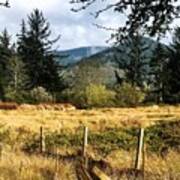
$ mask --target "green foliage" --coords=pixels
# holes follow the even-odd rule
[[[3,100],[4,100],[5,87],[6,89],[8,82],[8,76],[9,76],[7,68],[9,61],[10,57],[12,56],[12,52],[10,42],[11,39],[9,34],[8,33],[6,29],[0,34],[0,99]]]
[[[28,102],[28,92],[24,91],[20,90],[22,91],[16,91],[12,88],[10,87],[6,89],[5,93],[5,97],[6,101],[11,102],[21,103],[25,103]]]
[[[96,85],[90,84],[92,85],[87,86],[85,90],[85,97],[87,101],[87,105],[91,107],[96,107],[111,106],[114,99],[115,93],[112,91],[108,90],[105,86],[101,85]]]
[[[112,129],[102,132],[90,133],[89,138],[89,142],[94,148],[95,149],[99,151],[104,155],[106,155],[108,154],[112,151],[120,149],[129,150],[133,148],[135,148],[137,137],[135,136],[133,137],[130,133],[129,135],[125,129]]]
[[[40,146],[40,142],[39,135],[37,134],[30,134],[25,141],[22,147],[22,150],[29,153],[33,153],[38,152]]]
[[[18,52],[20,56],[25,64],[27,69],[28,69],[28,73],[30,80],[30,88],[34,88],[39,86],[43,87],[49,91],[54,92],[56,92],[61,89],[60,84],[61,84],[59,74],[59,66],[55,59],[54,51],[52,49],[53,44],[59,39],[60,38],[58,38],[54,40],[49,40],[51,33],[49,24],[44,17],[42,12],[37,9],[35,9],[28,17],[28,22],[29,28],[27,28],[25,23],[24,21],[22,22],[21,33],[19,36],[18,43]]]
[[[133,136],[130,134],[128,134],[126,130],[122,129],[112,129],[102,132],[90,132],[88,140],[89,144],[89,145],[93,147],[93,149],[97,151],[103,155],[107,155],[108,154],[112,151],[121,148],[125,150],[129,150],[135,147],[137,139],[137,136]],[[53,147],[58,147],[75,148],[76,150],[80,149],[83,144],[83,132],[82,130],[75,134],[64,132],[60,132],[56,131],[51,133],[51,132],[46,133],[45,141],[47,149],[51,149]],[[23,150],[30,153],[38,151],[39,147],[39,139],[38,135],[34,135],[24,143]]]
[[[171,122],[159,122],[155,125],[148,128],[146,132],[146,141],[148,145],[150,150],[155,152],[164,153],[161,151],[166,150],[172,149],[176,150],[179,150],[180,140],[180,121],[173,121]]]
[[[42,87],[38,87],[33,89],[30,91],[29,97],[29,101],[32,103],[40,103],[51,102],[53,101],[53,97]]]
[[[158,42],[153,54],[153,56],[149,64],[150,65],[149,82],[151,86],[151,91],[153,96],[155,97],[154,100],[157,103],[161,103],[165,101],[165,96],[167,92],[167,87],[168,71],[167,62],[168,56],[168,52],[166,47],[164,46],[159,42]]]
[[[133,86],[127,83],[122,83],[124,84],[120,85],[115,88],[116,94],[116,105],[123,106],[136,106],[143,102],[145,98],[145,94],[140,88],[136,87]]]
[[[7,86],[5,90],[5,100],[7,101],[11,101],[15,102],[20,103],[26,102],[26,99],[28,94],[27,90],[28,88],[29,78],[27,74],[27,71],[24,64],[20,58],[15,54],[13,54],[13,55],[9,60],[9,62],[7,66],[8,75],[9,75],[7,79],[8,81]]]
[[[111,152],[118,149],[122,149],[127,151],[132,150],[136,150],[137,146],[138,140],[139,129],[135,128],[129,128],[123,129],[125,128],[115,129],[111,129],[100,132],[89,132],[88,141],[90,146],[96,151],[100,153],[105,156]],[[158,154],[162,154],[165,149],[178,151],[180,143],[180,121],[166,122],[162,121],[154,125],[145,129],[145,142],[147,146],[147,150]],[[59,147],[74,148],[77,150],[82,146],[83,142],[83,133],[82,129],[75,134],[68,132],[57,132],[59,131],[51,132],[47,132],[45,139],[47,149],[51,149],[51,147]],[[39,135],[34,135],[27,139],[24,145],[24,150],[28,152],[36,152],[39,147]]]
[[[144,87],[144,83],[147,83],[148,69],[148,63],[150,56],[149,50],[149,46],[146,42],[142,36],[138,35],[135,36],[133,36],[127,40],[125,46],[121,46],[121,44],[115,49],[116,51],[115,57],[116,61],[118,64],[120,69],[122,69],[125,73],[125,80],[134,86]],[[124,58],[122,55],[122,52],[124,54]]]
[[[115,96],[115,93],[112,91],[107,89],[104,85],[100,85],[90,84],[83,90],[79,90],[81,91],[74,92],[73,100],[74,104],[82,108],[97,107],[102,107],[111,106],[113,105],[113,101]]]
[[[173,37],[173,43],[171,44],[170,51],[169,60],[167,65],[168,69],[168,78],[166,79],[168,86],[168,93],[166,98],[166,102],[171,103],[179,103],[180,101],[180,65],[180,27],[177,27],[175,30]]]

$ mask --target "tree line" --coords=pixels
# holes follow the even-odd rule
[[[68,97],[64,97],[64,83],[60,75],[62,68],[59,62],[56,61],[57,57],[53,46],[60,38],[51,39],[51,34],[50,25],[44,17],[42,12],[36,9],[27,17],[27,21],[22,20],[21,25],[21,29],[17,36],[17,43],[11,43],[11,37],[6,29],[0,34],[0,99],[3,101],[30,102],[34,103],[45,99],[49,101],[61,101],[61,98],[71,102],[74,98],[77,105],[81,99],[84,105],[86,104],[90,95],[95,96],[90,99],[97,104],[96,99],[92,99],[102,95],[103,93],[105,97],[116,96],[116,101],[127,96],[131,99],[133,95],[142,99],[142,96],[138,94],[134,94],[137,89],[146,94],[146,101],[152,101],[158,103],[180,103],[180,31],[180,27],[176,27],[174,30],[172,43],[168,46],[164,45],[158,41],[156,42],[156,46],[153,51],[153,55],[149,61],[149,56],[146,52],[150,47],[142,41],[142,35],[137,33],[129,35],[123,43],[127,45],[128,50],[120,48],[121,40],[116,41],[116,52],[114,57],[118,64],[119,69],[123,69],[125,73],[125,77],[121,78],[117,76],[117,84],[111,87],[110,91],[105,92],[106,88],[93,85],[87,88],[85,86],[83,94],[81,89],[77,88],[82,81],[85,81],[83,77],[75,77],[74,82],[78,82],[73,90],[68,95]],[[123,52],[127,55],[123,58],[118,56]],[[108,104],[107,98],[102,100]],[[114,96],[112,91],[117,92]],[[129,101],[127,98],[125,101]]]
[[[180,27],[176,27],[172,35],[172,41],[169,45],[165,45],[159,41],[155,42],[155,47],[152,52],[152,57],[148,54],[150,50],[150,45],[148,45],[143,37],[139,35],[133,36],[125,41],[126,47],[132,47],[128,51],[117,46],[116,51],[117,55],[115,56],[118,63],[120,69],[124,69],[126,75],[125,79],[120,79],[119,82],[125,81],[131,84],[132,87],[139,87],[149,93],[147,100],[150,98],[153,102],[160,103],[180,103],[180,83],[179,85],[180,76],[179,72],[180,68]],[[118,56],[118,53],[122,54],[123,51],[127,55],[123,58]]]
[[[15,99],[22,100],[28,96],[26,92],[31,90],[37,87],[42,87],[53,95],[61,89],[61,84],[59,74],[60,66],[58,62],[56,62],[55,57],[56,57],[53,48],[53,44],[59,40],[59,36],[55,39],[51,40],[50,38],[51,34],[50,25],[44,17],[42,12],[36,9],[28,16],[26,23],[23,19],[21,25],[21,30],[17,36],[17,42],[12,44],[11,41],[11,37],[8,33],[7,28],[2,32],[0,38],[0,99],[4,100],[8,100]]]

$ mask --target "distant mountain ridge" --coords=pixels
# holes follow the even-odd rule
[[[81,47],[72,49],[64,50],[57,51],[56,53],[59,57],[58,60],[60,64],[65,65],[70,65],[75,64],[85,58],[86,58],[90,57],[107,49],[109,47],[103,46],[89,46],[85,47]]]
[[[124,71],[123,69],[119,69],[119,65],[118,64],[117,59],[115,59],[116,49],[113,47],[104,47],[98,49],[98,51],[93,51],[96,53],[89,53],[86,48],[79,48],[67,51],[70,53],[73,52],[69,59],[69,65],[64,72],[64,78],[67,82],[67,84],[73,84],[75,77],[76,79],[79,75],[84,73],[83,77],[86,77],[87,81],[91,81],[91,82],[99,80],[98,83],[104,84],[109,86],[113,86],[116,82],[117,80],[117,76],[123,78],[124,76]],[[142,54],[148,56],[148,59],[145,61],[150,61],[153,55],[153,52],[157,44],[157,42],[151,39],[142,37],[142,42],[144,42],[144,46],[148,47],[146,51]],[[120,61],[124,59],[128,61],[130,57],[128,53],[131,48],[130,46],[123,45],[119,47],[123,50],[118,56],[118,61]],[[76,58],[78,59],[73,59],[73,55],[77,55]],[[78,56],[78,53],[80,54],[82,56]],[[79,52],[76,54],[75,52]],[[94,79],[92,81],[90,79]],[[82,51],[87,51],[85,52]]]

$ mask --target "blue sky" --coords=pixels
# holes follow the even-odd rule
[[[70,10],[73,6],[68,2],[71,0],[10,0],[11,8],[9,9],[4,8],[0,7],[0,32],[6,27],[12,36],[13,41],[15,41],[17,32],[18,33],[20,29],[21,20],[24,18],[25,20],[27,16],[33,9],[37,8],[43,11],[45,17],[47,18],[51,25],[51,29],[53,33],[53,38],[57,35],[61,34],[61,40],[57,43],[56,47],[59,49],[68,49],[81,46],[108,45],[105,41],[109,39],[111,32],[106,31],[98,28],[92,24],[95,23],[103,25],[109,27],[116,28],[118,24],[123,24],[124,17],[118,15],[110,11],[104,13],[97,19],[93,19],[95,18],[89,14],[92,10],[98,9],[99,3],[95,4],[92,8],[86,11],[82,11],[78,13],[75,13]],[[168,42],[169,40],[169,36],[163,41]],[[178,21],[175,22],[178,24]]]

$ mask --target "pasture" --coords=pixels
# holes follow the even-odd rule
[[[147,132],[146,145],[147,143],[146,152],[145,171],[146,179],[180,179],[180,156],[179,151],[180,139],[180,106],[152,106],[132,108],[104,108],[84,110],[78,110],[71,108],[65,108],[59,109],[52,106],[51,108],[43,105],[39,106],[21,106],[16,109],[6,110],[0,110],[0,137],[2,149],[0,164],[0,179],[34,179],[48,179],[77,180],[75,168],[76,162],[75,158],[81,149],[82,131],[83,127],[88,126],[90,133],[89,137],[88,156],[92,160],[106,164],[106,167],[102,167],[104,172],[110,176],[112,180],[121,179],[129,179],[121,172],[134,167],[135,156],[136,152],[137,131],[140,127],[144,127]],[[41,126],[42,126],[45,134],[48,151],[58,151],[59,155],[64,158],[56,160],[51,157],[42,156],[38,153],[37,142],[38,133]],[[165,155],[162,155],[162,150],[165,146],[168,150]],[[162,122],[165,124],[155,127]],[[168,137],[163,138],[166,133]],[[171,124],[166,126],[167,123]]]

